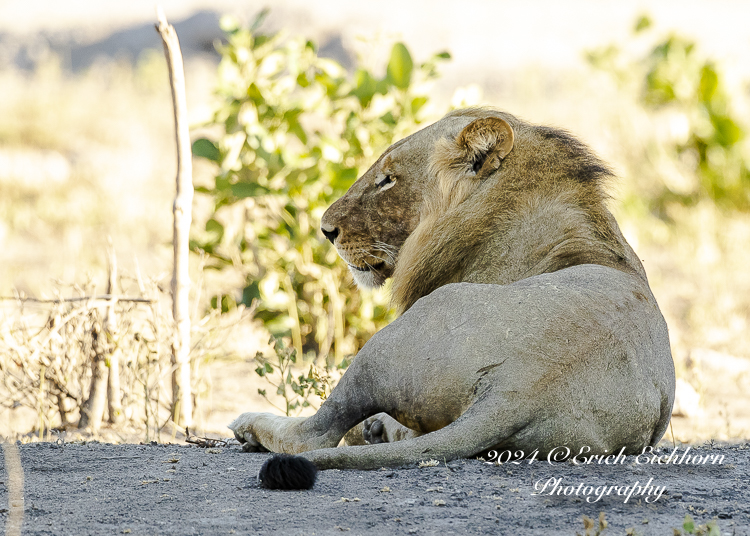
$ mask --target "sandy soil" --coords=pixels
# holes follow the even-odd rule
[[[460,460],[432,467],[391,469],[368,472],[328,470],[320,473],[313,490],[289,492],[269,491],[257,487],[257,472],[268,455],[243,453],[236,445],[212,450],[180,445],[112,445],[93,442],[84,444],[37,443],[19,446],[25,479],[23,534],[85,535],[104,534],[373,534],[525,534],[538,535],[583,533],[583,515],[595,518],[603,511],[610,526],[603,534],[621,534],[633,527],[631,534],[673,534],[671,529],[681,527],[685,514],[690,514],[699,525],[716,518],[723,534],[750,535],[750,493],[744,483],[750,478],[750,444],[728,446],[678,447],[678,455],[723,456],[722,464],[706,465],[679,464],[659,465],[643,464],[648,458],[627,457],[622,465],[576,465],[537,460],[532,463],[489,465],[477,460]],[[596,495],[583,495],[588,487],[645,485],[665,487],[659,499],[656,491],[644,494],[639,488],[628,498],[615,490],[595,503]],[[580,489],[578,495],[550,495],[551,483],[543,493],[537,493],[548,479],[562,479],[561,485]],[[6,523],[9,477],[3,473],[0,489],[0,519]],[[665,456],[673,450],[671,445],[661,451]]]

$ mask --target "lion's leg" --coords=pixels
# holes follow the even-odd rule
[[[528,426],[530,414],[521,407],[505,407],[498,401],[485,401],[471,407],[458,419],[444,428],[418,437],[396,442],[352,447],[326,448],[300,454],[310,460],[320,469],[350,469],[369,470],[390,466],[397,466],[432,459],[442,462],[460,458],[471,457],[492,448]]]
[[[251,412],[242,414],[229,425],[238,439],[245,444],[246,450],[269,450],[273,452],[293,454],[306,451],[337,446],[346,433],[368,417],[388,409],[388,405],[381,393],[388,393],[388,386],[384,385],[381,375],[376,373],[369,363],[374,345],[362,349],[329,397],[321,406],[316,414],[308,418],[295,418],[278,416],[268,413]]]
[[[478,321],[484,318],[481,311],[461,306],[461,313],[457,315],[455,306],[449,308],[436,306],[446,299],[439,296],[417,306],[373,336],[361,350],[334,390],[315,415],[305,419],[292,419],[265,414],[245,413],[229,426],[240,440],[271,451],[294,454],[311,450],[335,447],[349,430],[369,417],[381,412],[387,413],[403,424],[420,432],[432,432],[442,429],[460,417],[471,404],[478,382],[486,373],[483,368],[499,366],[507,358],[497,355],[498,345],[485,340],[482,350],[468,349],[464,343],[476,329],[475,316]],[[390,440],[414,434],[403,434],[403,428],[398,427]],[[453,303],[455,292],[448,294]]]
[[[247,412],[241,415],[229,425],[236,438],[243,443],[245,450],[266,451],[293,454],[306,451],[337,446],[348,430],[361,421],[361,417],[352,418],[351,415],[358,401],[353,401],[350,406],[337,404],[330,397],[323,404],[316,414],[307,418],[302,417],[298,418],[279,416],[268,413]]]

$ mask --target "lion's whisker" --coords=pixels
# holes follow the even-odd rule
[[[396,261],[396,257],[399,249],[395,247],[380,241],[376,241],[373,246],[373,249],[385,253],[387,259],[383,259],[391,266],[395,265]]]

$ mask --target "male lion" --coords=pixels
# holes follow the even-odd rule
[[[301,455],[319,468],[369,469],[406,464],[432,458],[443,460],[474,456],[489,449],[513,449],[543,456],[556,447],[590,448],[589,453],[636,452],[659,441],[668,426],[674,398],[675,379],[667,329],[640,262],[607,209],[602,184],[612,173],[588,148],[564,131],[531,125],[505,113],[485,108],[458,111],[393,145],[322,217],[322,232],[334,244],[360,286],[379,286],[391,277],[393,299],[402,315],[366,343],[318,413],[308,418],[287,418],[264,413],[244,413],[229,426],[246,448]],[[376,444],[336,447],[349,429],[380,412],[387,414],[367,422],[364,432]]]

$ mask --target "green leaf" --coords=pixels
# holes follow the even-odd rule
[[[396,119],[391,111],[389,111],[380,118],[385,124],[390,126],[394,126],[398,123]]]
[[[230,185],[230,190],[233,196],[239,199],[254,197],[270,193],[269,189],[256,183],[241,182]]]
[[[711,101],[716,93],[718,86],[718,75],[712,65],[706,63],[701,70],[699,89],[699,98],[702,102],[707,103]]]
[[[263,23],[269,14],[270,12],[269,8],[263,8],[256,16],[253,22],[250,27],[250,32],[255,32]]]
[[[390,59],[387,68],[387,76],[389,81],[395,86],[401,89],[405,89],[409,87],[411,81],[411,77],[413,69],[413,62],[410,54],[407,48],[404,44],[399,42],[394,45],[392,49]]]
[[[451,59],[452,56],[451,55],[448,51],[444,51],[435,55],[435,58],[439,58],[442,59],[447,60]]]
[[[388,75],[382,79],[378,80],[376,84],[376,94],[380,94],[384,95],[388,93],[390,81]]]
[[[253,102],[257,106],[266,102],[260,90],[255,83],[251,83],[248,87],[247,91],[247,95]]]
[[[306,72],[301,72],[297,77],[296,81],[299,86],[303,88],[306,88],[310,86],[310,81],[308,77]]]
[[[262,366],[255,368],[255,371],[258,375],[262,377],[265,376],[265,370]]]
[[[265,389],[258,389],[258,394],[259,394],[264,397],[268,396],[267,395],[267,393]]]
[[[352,91],[351,94],[357,97],[362,108],[366,108],[370,103],[377,90],[377,82],[373,76],[365,69],[360,68],[355,74],[355,87]]]
[[[308,137],[303,127],[297,118],[297,114],[296,116],[288,118],[287,120],[289,132],[293,134],[299,139],[302,144],[307,145],[308,141]]]
[[[215,186],[217,191],[222,191],[230,189],[231,185],[229,181],[229,177],[227,173],[222,173],[221,175],[217,176],[215,182]]]
[[[251,306],[254,300],[260,300],[260,291],[259,286],[257,281],[253,281],[243,289],[242,299],[242,303],[247,307]]]
[[[686,515],[683,522],[683,529],[691,535],[694,531],[695,527],[694,522],[692,518],[689,514],[686,514]]]
[[[219,163],[221,160],[221,153],[217,146],[211,141],[206,138],[199,138],[192,143],[192,154],[197,157],[205,158],[211,161]]]
[[[646,30],[652,26],[652,21],[648,16],[644,14],[638,18],[634,27],[634,33],[639,33]]]
[[[224,226],[219,222],[212,218],[207,221],[205,225],[205,229],[209,237],[209,242],[213,244],[219,243],[223,237],[224,233]]]
[[[212,297],[210,301],[211,307],[214,309],[220,309],[222,313],[225,313],[236,308],[236,304],[235,299],[228,295],[218,295]]]
[[[724,147],[731,147],[743,138],[744,133],[743,131],[732,118],[724,116],[712,116],[712,122],[716,131],[719,144]]]
[[[411,111],[413,115],[416,115],[423,106],[427,103],[428,99],[422,96],[423,97],[416,97],[412,100],[411,105]]]
[[[264,366],[267,373],[272,373],[273,371],[273,367],[270,363],[266,362]]]
[[[260,34],[256,34],[252,44],[252,48],[256,50],[261,47],[268,42],[274,37],[272,36],[268,36]]]

